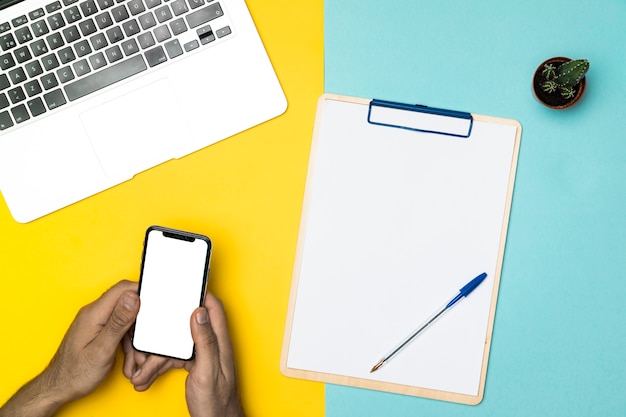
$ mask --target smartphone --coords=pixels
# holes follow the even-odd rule
[[[190,320],[193,311],[203,304],[209,271],[212,245],[210,239],[203,235],[157,226],[150,226],[145,236],[139,285],[140,308],[136,319],[132,341],[134,349],[142,352],[185,360],[191,360],[194,355],[194,343],[191,335]]]

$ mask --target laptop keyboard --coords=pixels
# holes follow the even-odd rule
[[[232,31],[220,3],[214,0],[60,0],[6,22],[0,22],[0,130],[9,129],[118,82],[148,70],[170,60],[178,59],[188,53],[231,35]]]

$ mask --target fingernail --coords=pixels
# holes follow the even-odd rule
[[[206,309],[202,308],[196,315],[196,320],[198,324],[204,324],[208,322],[208,315]]]
[[[122,297],[122,303],[125,309],[130,310],[132,310],[136,307],[137,303],[137,297],[134,296],[130,294],[123,294]]]
[[[135,378],[140,375],[140,374],[142,370],[142,368],[138,368],[133,374],[131,378],[131,379]]]

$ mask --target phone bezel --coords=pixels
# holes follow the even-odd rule
[[[202,306],[204,302],[210,269],[210,263],[212,251],[212,242],[207,236],[199,234],[157,225],[152,225],[146,229],[143,246],[139,280],[137,292],[141,301],[141,290],[144,279],[144,269],[146,256],[150,234],[153,231],[161,231],[165,237],[184,240],[193,239],[199,239],[207,242],[207,251],[205,259],[205,264],[203,274],[203,281],[199,300],[198,307]],[[136,323],[133,326],[133,331],[131,337],[131,344],[136,351],[152,355],[156,355],[169,358],[187,361],[192,360],[195,356],[195,342],[192,348],[192,355],[188,358],[183,358],[171,356],[156,352],[152,352],[139,349],[135,346],[134,335]]]

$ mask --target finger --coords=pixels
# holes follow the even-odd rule
[[[231,339],[230,339],[226,315],[222,302],[217,297],[210,293],[208,293],[205,298],[205,305],[208,310],[211,326],[217,338],[219,347],[219,356],[223,372],[228,373],[228,376],[235,377],[234,362],[234,357]]]
[[[141,368],[138,370],[131,380],[136,391],[145,391],[154,383],[157,378],[167,372],[168,370],[183,367],[182,361],[151,356],[146,362],[147,367]],[[152,358],[157,358],[160,360],[149,360]]]
[[[191,322],[192,336],[196,345],[196,364],[203,369],[218,369],[230,378],[235,376],[232,347],[228,332],[228,328],[225,313],[221,301],[211,293],[207,293],[205,299],[205,308],[199,308],[194,311]]]
[[[204,373],[210,374],[220,369],[219,356],[219,350],[218,339],[211,325],[207,308],[203,307],[198,307],[192,314],[190,322],[191,331],[195,346],[196,352],[194,369],[197,366]]]
[[[96,353],[105,357],[115,352],[116,348],[135,321],[139,308],[139,298],[136,292],[129,290],[122,293],[117,302],[105,325],[91,344]]]
[[[140,368],[135,371],[131,378],[131,382],[135,385],[135,388],[142,387],[148,388],[157,377],[170,369],[183,367],[183,361],[154,355],[149,355]]]
[[[86,307],[92,310],[94,319],[103,324],[108,320],[118,301],[124,291],[132,291],[137,292],[138,288],[138,284],[124,279],[116,284],[108,290],[99,298]]]
[[[126,333],[122,340],[122,347],[124,354],[123,374],[129,379],[131,378],[135,371],[137,364],[135,356],[137,352],[133,349],[132,344],[129,333]]]
[[[149,357],[149,355],[143,352],[137,351],[135,351],[135,357],[136,367],[141,368]]]

